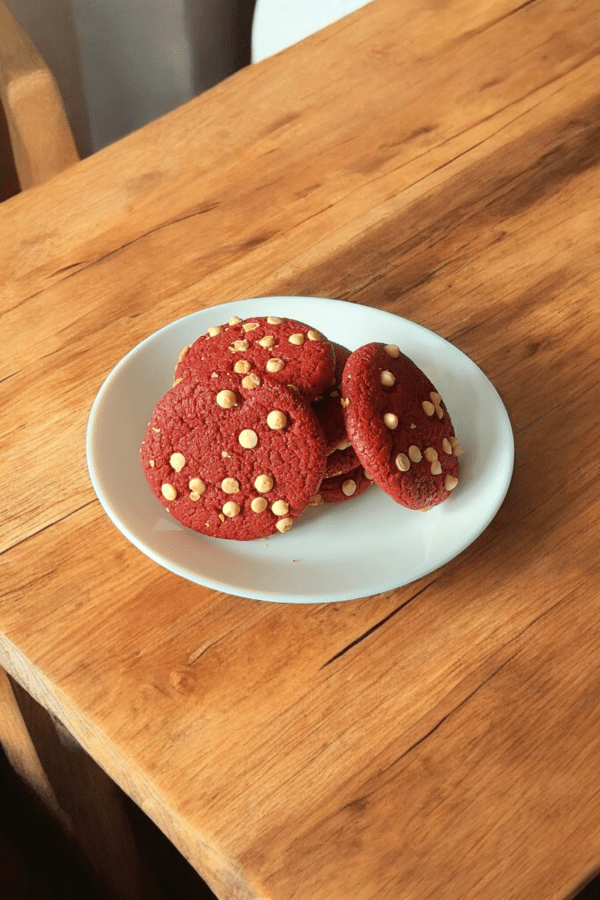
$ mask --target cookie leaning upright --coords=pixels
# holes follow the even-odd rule
[[[449,414],[436,388],[423,372],[394,345],[370,343],[353,352],[345,365],[342,381],[342,402],[348,436],[359,459],[376,484],[400,504],[411,509],[424,509],[438,504],[447,498],[458,483],[458,455],[463,451],[455,436]]]

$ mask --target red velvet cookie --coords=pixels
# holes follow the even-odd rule
[[[335,371],[335,358],[332,346],[317,330],[300,322],[275,316],[250,318],[243,321],[234,316],[228,324],[213,326],[189,347],[183,350],[176,367],[174,384],[183,379],[219,372],[233,372],[248,383],[264,375],[275,381],[296,388],[309,404],[324,390],[331,387]]]
[[[341,345],[331,341],[335,357],[335,368],[333,385],[319,396],[313,404],[313,408],[318,418],[324,433],[328,453],[333,453],[341,443],[347,440],[346,427],[342,408],[340,404],[340,391],[342,375],[345,364],[350,355],[350,351]],[[353,464],[358,465],[358,459]]]
[[[339,448],[328,454],[325,475],[326,478],[345,473],[355,469],[360,463],[357,455],[346,437],[340,444]]]
[[[347,360],[351,354],[351,350],[336,342],[331,342],[334,352],[335,360],[334,387],[340,388],[341,384],[344,366]]]
[[[370,343],[353,352],[345,365],[342,382],[342,402],[348,436],[362,464],[376,483],[398,503],[413,510],[434,506],[445,500],[456,486],[458,475],[458,455],[462,450],[455,436],[449,414],[438,392],[424,373],[394,345]]]
[[[324,478],[315,497],[311,498],[311,505],[320,505],[320,503],[333,503],[342,502],[357,497],[365,491],[373,482],[367,475],[363,467],[360,465],[348,472],[331,477]]]
[[[341,392],[337,388],[325,392],[311,405],[323,430],[328,453],[333,453],[341,442],[347,439],[346,429],[343,411],[340,402]]]
[[[242,540],[260,538],[288,530],[317,490],[325,471],[326,457],[323,435],[314,413],[297,393],[282,385],[264,378],[256,388],[244,388],[237,374],[226,373],[185,379],[169,391],[155,408],[141,448],[141,459],[145,476],[153,492],[170,513],[184,525],[209,536]]]

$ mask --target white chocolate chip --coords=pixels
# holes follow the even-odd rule
[[[286,515],[289,510],[289,505],[285,500],[279,499],[272,504],[271,509],[274,514],[278,516],[282,516]]]
[[[285,320],[277,316],[268,316],[267,319],[267,323],[270,324],[276,324],[278,325],[283,323],[284,321]]]
[[[152,467],[152,469],[155,465],[155,461],[153,460],[149,460],[149,467]]]
[[[191,492],[196,494],[201,495],[206,491],[206,485],[204,481],[200,478],[196,477],[189,481],[188,486]]]
[[[398,418],[395,414],[391,413],[385,413],[383,418],[385,426],[389,429],[392,430],[396,429],[398,425]]]
[[[249,342],[245,339],[237,339],[229,347],[230,352],[243,352],[249,348]]]
[[[283,360],[279,358],[273,357],[266,362],[266,367],[267,371],[272,372],[277,372],[284,368],[285,364]]]
[[[252,500],[250,505],[253,512],[258,514],[264,512],[268,505],[267,500],[263,497],[257,497]]]
[[[390,357],[394,358],[398,358],[400,352],[398,346],[393,344],[389,344],[384,346],[384,350]]]
[[[436,391],[432,391],[429,395],[433,404],[435,413],[440,421],[443,417],[443,410],[441,406],[441,396]]]
[[[422,401],[422,407],[427,416],[431,416],[435,413],[435,408],[434,404],[429,401]]]
[[[380,374],[380,380],[382,385],[390,387],[394,385],[395,381],[395,376],[391,372],[387,370],[383,370]]]
[[[241,386],[246,389],[253,389],[260,386],[261,382],[260,378],[257,374],[253,373],[244,377],[241,382]]]
[[[312,507],[317,507],[315,506],[323,505],[324,502],[321,494],[317,493],[309,500],[308,505]]]
[[[346,408],[349,404],[350,401],[349,398],[342,398],[344,397],[340,398],[340,402],[343,408]]]
[[[254,430],[250,429],[245,429],[240,432],[238,437],[238,441],[241,446],[247,449],[251,449],[257,446],[258,440],[258,436]]]
[[[346,449],[351,446],[351,444],[350,440],[346,437],[341,440],[338,444],[335,449],[338,450],[342,451]]]
[[[173,469],[177,472],[181,471],[185,465],[186,461],[184,455],[179,452],[174,452],[170,457],[169,463]]]
[[[229,409],[237,405],[235,394],[232,390],[223,390],[218,392],[216,396],[216,402],[221,408],[225,409]]]
[[[442,443],[442,448],[444,452],[448,455],[452,455],[452,445],[448,439],[447,438],[443,438]]]
[[[176,499],[177,495],[177,491],[175,487],[169,483],[164,483],[161,488],[161,492],[165,499],[171,501]]]
[[[160,433],[160,429],[155,427],[153,427],[152,430],[157,433]]]
[[[367,480],[372,481],[373,481],[373,477],[365,470],[363,470],[364,476]]]
[[[256,322],[248,322],[243,324],[243,328],[244,332],[248,332],[254,330],[258,328],[260,323]]]
[[[274,346],[275,340],[272,335],[266,335],[255,343],[264,348],[271,348]]]
[[[304,333],[296,333],[289,336],[288,342],[294,345],[302,345],[305,340]]]
[[[229,453],[228,452],[223,450],[222,452],[221,450],[221,457],[224,458],[231,458]]]
[[[225,493],[229,494],[233,494],[239,492],[240,488],[239,482],[233,477],[228,477],[223,480],[221,484],[221,488]]]
[[[184,380],[182,379],[184,378],[180,377],[175,379],[174,378],[173,385],[171,386],[175,387]]]
[[[341,489],[344,495],[350,497],[355,493],[357,487],[356,482],[352,479],[348,479],[342,483]]]
[[[445,475],[445,486],[446,490],[451,491],[457,486],[458,482],[457,478],[449,474]]]
[[[432,475],[440,475],[442,471],[442,467],[440,462],[438,461],[440,460],[436,460],[431,463],[431,465],[430,470]]]
[[[438,454],[434,447],[429,447],[425,450],[424,455],[425,459],[429,462],[435,462],[438,458]]]
[[[405,472],[410,469],[410,461],[407,455],[403,453],[399,453],[396,458],[395,463],[396,466],[400,471]]]
[[[464,449],[461,444],[457,442],[454,446],[453,449],[453,455],[456,456],[462,455],[464,453]]]
[[[307,336],[309,340],[314,341],[324,341],[325,339],[323,335],[319,332],[313,329],[312,329],[307,332]]]
[[[411,461],[417,463],[421,461],[422,455],[420,449],[415,445],[411,445],[408,450],[408,455]]]
[[[268,427],[273,430],[280,430],[286,427],[287,422],[287,418],[285,414],[278,410],[273,410],[267,415],[266,420]]]
[[[234,316],[230,318],[229,323],[230,327],[241,323],[242,321],[243,320],[236,316]]]
[[[299,389],[295,384],[289,383],[288,382],[287,387],[290,389],[298,393],[299,393]]]
[[[260,493],[266,493],[270,491],[273,487],[274,483],[274,479],[270,475],[266,474],[260,474],[256,479],[254,483],[255,489]]]
[[[236,502],[232,501],[227,501],[224,505],[222,509],[223,513],[230,518],[235,516],[239,514],[241,510],[240,506]]]
[[[276,525],[277,530],[283,533],[288,531],[292,527],[293,523],[293,518],[289,518],[279,519]]]
[[[195,501],[199,500],[200,496],[201,495],[195,492],[190,492],[189,497],[190,500]]]
[[[247,360],[238,360],[234,365],[233,369],[236,374],[240,374],[245,375],[250,371],[251,367],[251,363]]]
[[[210,326],[207,331],[206,334],[211,338],[220,334],[223,330],[221,326]]]

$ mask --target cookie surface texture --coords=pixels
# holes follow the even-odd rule
[[[315,493],[325,472],[326,458],[324,438],[315,415],[297,393],[277,383],[263,380],[257,388],[242,388],[237,374],[226,374],[184,380],[171,389],[155,407],[141,449],[141,461],[145,476],[155,495],[177,520],[196,531],[209,536],[239,540],[249,540],[287,531]]]
[[[234,316],[228,324],[212,326],[189,347],[183,350],[175,370],[175,381],[218,372],[232,372],[247,380],[247,385],[265,376],[298,391],[309,404],[325,389],[331,387],[335,371],[335,356],[332,346],[318,330],[297,321],[274,316],[241,320]]]
[[[400,504],[411,509],[422,509],[434,506],[447,499],[458,483],[458,453],[462,450],[456,439],[448,411],[436,388],[420,368],[392,344],[370,343],[352,353],[345,365],[342,382],[342,402],[348,436],[359,459],[376,484]]]
[[[357,455],[351,445],[344,447],[347,442],[347,438],[341,445],[344,449],[335,449],[332,453],[328,453],[325,476],[326,478],[331,477],[348,472],[357,467],[360,463]]]
[[[318,494],[321,498],[323,503],[334,503],[343,502],[357,497],[370,487],[373,482],[367,475],[363,467],[360,465],[348,472],[330,477],[324,478],[319,489]]]

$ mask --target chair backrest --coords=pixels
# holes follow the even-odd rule
[[[1,102],[0,105],[0,203],[4,200],[16,194],[21,190],[15,168],[8,127]]]
[[[0,0],[0,98],[6,119],[14,161],[21,189],[39,185],[79,160],[78,154],[59,91],[52,73],[32,42],[2,0]]]

